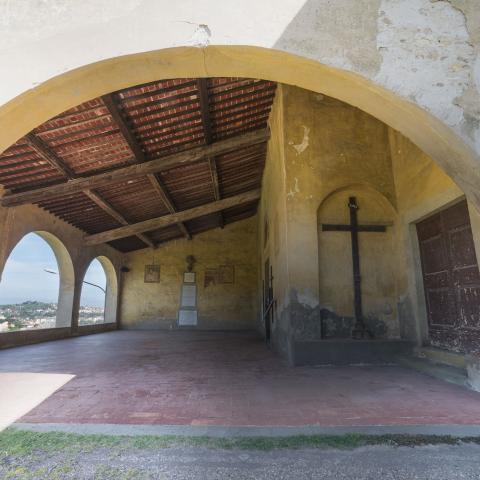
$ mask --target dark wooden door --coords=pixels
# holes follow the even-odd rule
[[[417,230],[420,248],[429,330],[429,344],[459,352],[480,352],[480,278],[466,200],[446,209],[417,224]]]

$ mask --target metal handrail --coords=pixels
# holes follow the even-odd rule
[[[275,303],[276,303],[276,299],[274,298],[273,298],[267,307],[264,312],[264,319],[270,311],[271,310],[272,310]]]

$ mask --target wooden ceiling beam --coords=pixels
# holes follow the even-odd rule
[[[146,162],[146,157],[140,145],[137,141],[133,133],[121,112],[119,106],[112,93],[102,97],[103,100],[108,109],[111,114],[114,121],[118,126],[122,134],[133,153],[137,163],[141,164]],[[148,178],[155,190],[160,196],[165,206],[169,209],[170,213],[174,213],[176,210],[174,203],[172,202],[167,190],[154,173],[152,173],[147,175]],[[186,227],[183,223],[179,223],[178,226],[187,239],[191,239],[191,235]]]
[[[127,220],[104,199],[95,191],[86,189],[88,190],[84,190],[84,194],[86,195],[96,204],[103,210],[118,221],[121,224],[125,226],[130,224]],[[140,233],[135,235],[143,242],[152,248],[157,248],[154,242],[148,238],[145,234]]]
[[[175,213],[177,210],[166,188],[160,180],[155,174],[149,174],[147,176],[152,185],[157,192],[170,213]],[[192,238],[190,233],[184,223],[180,222],[177,225],[180,230],[185,237],[190,240]]]
[[[43,140],[31,132],[24,137],[28,145],[40,156],[46,161],[54,168],[68,179],[71,180],[75,176],[73,172],[56,154]]]
[[[75,180],[75,174],[56,154],[45,142],[33,133],[29,133],[25,138],[31,148],[32,148],[43,158],[61,173],[69,180]],[[109,215],[117,220],[121,225],[128,225],[127,220],[107,202],[96,192],[88,188],[83,190],[83,193],[89,197],[95,204]],[[138,235],[138,238],[147,245],[151,247],[155,247],[154,243],[144,235]]]
[[[221,197],[218,176],[218,171],[216,161],[214,157],[210,157],[208,160],[210,173],[212,180],[214,195],[215,200],[217,201],[221,200]],[[220,228],[224,228],[225,224],[223,213],[220,211],[218,214],[218,221]]]
[[[177,167],[201,161],[212,156],[220,155],[238,149],[266,142],[270,135],[268,128],[253,131],[216,142],[210,145],[201,146],[166,156],[153,159],[140,164],[129,165],[87,177],[73,179],[66,182],[16,193],[9,193],[1,198],[1,205],[5,207],[15,206],[30,203],[37,203],[52,198],[75,193],[88,189],[103,187],[112,184],[126,181],[153,173],[164,171]]]
[[[206,144],[208,145],[212,143],[213,139],[212,128],[210,116],[209,96],[208,93],[207,78],[201,78],[197,80],[197,87],[199,92],[199,96],[201,109],[202,119]]]
[[[145,154],[136,140],[131,130],[127,124],[112,94],[103,95],[102,99],[113,119],[115,124],[117,125],[125,140],[129,146],[132,151],[135,158],[138,163],[143,163],[146,159]]]
[[[210,105],[207,78],[201,78],[197,80],[198,84],[199,95],[202,117],[202,121],[204,130],[205,142],[207,145],[211,144],[213,140],[212,123],[210,112]],[[215,201],[221,200],[217,167],[215,158],[212,156],[207,159],[209,165],[210,175],[211,175]],[[225,223],[223,215],[220,210],[218,213],[218,222],[220,227],[223,228]]]
[[[85,245],[95,245],[155,230],[161,228],[207,215],[229,208],[259,200],[261,193],[261,189],[255,189],[235,196],[226,198],[186,210],[174,213],[121,227],[107,231],[91,235],[85,236]]]

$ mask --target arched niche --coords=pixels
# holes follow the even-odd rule
[[[397,215],[393,206],[380,192],[366,185],[349,185],[333,191],[321,203],[317,212],[318,231],[319,285],[319,296],[325,337],[334,338],[349,338],[355,321],[352,252],[351,236],[349,231],[323,231],[322,224],[350,225],[349,198],[355,197],[358,207],[358,223],[362,225],[374,224],[387,226],[386,232],[359,232],[359,247],[363,314],[368,327],[376,338],[399,338],[399,329],[397,309],[396,258],[395,232]]]
[[[359,108],[402,133],[433,159],[457,184],[467,195],[475,206],[480,210],[480,196],[478,187],[480,183],[480,159],[477,153],[444,123],[413,102],[409,101],[357,74],[322,64],[316,61],[278,50],[251,46],[211,45],[203,48],[189,47],[179,47],[132,54],[100,61],[70,71],[49,80],[21,95],[0,107],[0,151],[4,150],[20,138],[45,121],[81,103],[110,92],[160,79],[223,76],[259,78],[296,86],[332,97]]]
[[[61,240],[54,235],[46,231],[34,231],[26,234],[20,239],[10,252],[9,257],[16,246],[20,244],[27,235],[31,234],[35,234],[44,240],[49,246],[53,252],[57,265],[58,271],[52,270],[51,274],[58,274],[59,278],[59,284],[55,327],[70,327],[72,318],[73,305],[75,282],[75,277],[73,263],[70,255],[67,249]]]
[[[104,256],[98,256],[91,260],[86,270],[85,271],[81,294],[83,295],[84,289],[88,285],[93,288],[99,288],[88,283],[87,275],[90,268],[95,260],[99,263],[105,275],[104,311],[103,316],[103,323],[116,323],[117,319],[118,289],[118,283],[117,276],[114,265],[108,257]],[[84,322],[83,326],[79,315],[79,326],[81,327],[90,324]],[[82,295],[81,297],[80,304],[82,303]],[[103,284],[98,286],[103,287]]]

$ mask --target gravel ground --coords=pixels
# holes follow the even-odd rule
[[[57,453],[10,456],[0,455],[0,479],[46,479],[50,480],[71,479],[113,480],[164,479],[188,480],[193,479],[223,480],[304,479],[401,480],[419,479],[432,480],[480,479],[480,445],[470,444],[409,447],[371,446],[351,450],[321,449],[280,449],[269,451],[231,450],[191,447],[175,447],[159,449],[146,449],[119,451],[114,448],[101,448],[85,453]]]

